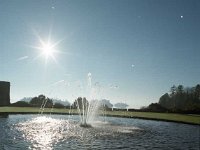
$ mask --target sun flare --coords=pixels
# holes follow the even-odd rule
[[[49,56],[53,57],[55,52],[55,50],[53,44],[52,44],[48,42],[49,43],[43,43],[41,48],[42,52],[43,55],[48,58]]]
[[[39,42],[38,45],[39,46],[30,46],[33,48],[37,50],[38,50],[39,55],[38,55],[34,58],[36,59],[40,57],[43,57],[45,60],[45,64],[47,64],[49,60],[50,59],[54,61],[56,63],[58,63],[56,59],[56,57],[57,53],[61,53],[58,49],[57,51],[58,45],[64,40],[59,40],[55,42],[54,43],[51,39],[51,33],[50,31],[49,35],[45,41],[42,37],[41,39],[40,35],[36,32],[35,33],[36,37],[37,37]]]

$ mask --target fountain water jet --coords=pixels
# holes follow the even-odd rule
[[[99,105],[99,101],[97,100],[93,100],[89,101],[84,97],[85,98],[80,97],[75,101],[80,118],[81,122],[80,126],[83,127],[92,127],[91,125],[94,120],[94,119],[98,112]]]
[[[91,125],[94,120],[95,116],[97,115],[98,111],[100,105],[98,100],[96,100],[97,94],[99,91],[99,87],[97,83],[95,83],[95,87],[92,86],[92,74],[89,72],[87,76],[88,86],[89,100],[88,100],[84,97],[79,97],[79,98],[75,100],[75,104],[77,108],[80,118],[81,122],[80,126],[83,127],[92,127]]]

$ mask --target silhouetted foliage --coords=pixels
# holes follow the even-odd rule
[[[50,108],[54,105],[53,104],[52,100],[47,97],[47,98],[43,95],[42,94],[37,97],[32,98],[30,102],[31,105],[35,107],[41,107],[42,106],[46,108]]]
[[[86,108],[90,105],[89,104],[88,100],[84,97],[82,98],[83,97],[78,97],[74,102],[72,105],[72,108],[76,108],[83,109],[83,107]]]
[[[63,104],[59,103],[55,103],[54,106],[54,108],[65,108],[65,106]]]
[[[152,103],[144,110],[151,112],[166,112],[169,110],[167,109],[166,108],[161,106],[160,104],[156,103]]]
[[[13,103],[9,106],[18,107],[31,107],[31,105],[27,102],[23,101],[20,101]]]
[[[174,85],[171,87],[170,94],[167,93],[160,97],[159,102],[160,105],[165,108],[168,109],[173,112],[183,112],[196,113],[200,113],[200,86],[199,84],[194,87],[190,87],[184,88],[184,86],[182,85],[178,85],[177,87]]]
[[[171,88],[171,92],[170,96],[171,96],[175,95],[176,91],[176,86],[174,84]]]
[[[159,104],[164,107],[169,109],[172,108],[173,108],[173,106],[171,102],[172,100],[171,101],[170,97],[168,93],[165,93],[164,95],[160,97]]]

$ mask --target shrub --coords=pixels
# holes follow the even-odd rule
[[[30,107],[32,106],[28,103],[24,101],[20,101],[13,103],[9,106],[18,107]]]
[[[63,104],[59,103],[55,103],[54,106],[54,108],[65,108],[65,106]]]

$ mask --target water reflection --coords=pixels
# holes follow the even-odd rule
[[[0,113],[0,118],[8,118],[9,116],[9,114],[7,113]]]
[[[29,121],[23,122],[25,123],[19,123],[16,128],[24,134],[24,138],[32,143],[31,149],[34,148],[51,150],[54,144],[64,139],[65,135],[72,135],[71,130],[71,129],[73,126],[71,123],[69,126],[69,122],[68,120],[54,119],[49,117],[41,116],[42,117],[37,117]]]
[[[60,150],[67,149],[186,149],[199,149],[199,130],[199,126],[195,126],[182,124],[145,120],[132,119],[124,118],[119,118],[107,117],[107,122],[101,121],[103,118],[96,119],[100,120],[94,124],[92,128],[81,128],[79,125],[79,116],[70,116],[55,115],[51,116],[29,115],[11,115],[7,118],[0,118],[0,128],[2,129],[0,133],[0,149],[5,150],[27,149],[48,150],[56,149]]]
[[[40,117],[32,118],[34,119],[21,123],[16,124],[16,129],[21,132],[24,139],[31,143],[30,149],[35,149],[33,148],[41,149],[45,149],[49,150],[53,149],[54,145],[56,145],[61,142],[74,140],[85,145],[90,145],[93,141],[94,143],[95,138],[105,136],[113,136],[111,137],[117,136],[114,134],[121,133],[130,133],[134,131],[135,130],[139,130],[139,128],[133,127],[126,127],[115,125],[111,125],[111,124],[99,121],[100,122],[96,122],[92,128],[83,128],[76,122],[72,120],[70,120],[56,119],[44,116],[38,116]]]

